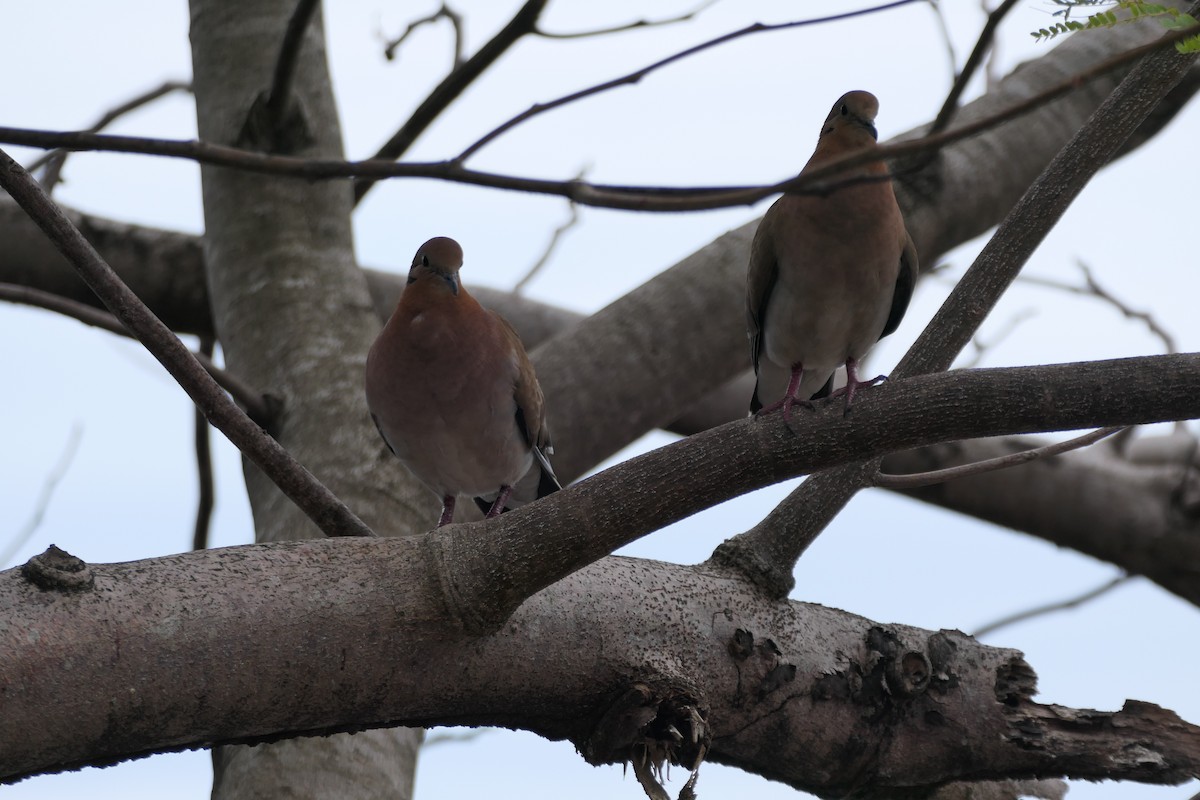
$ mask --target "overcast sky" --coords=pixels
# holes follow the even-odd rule
[[[879,96],[881,141],[933,118],[951,82],[950,55],[931,5],[919,3],[853,21],[748,37],[664,69],[643,81],[548,114],[515,130],[478,154],[474,167],[564,179],[586,168],[592,181],[671,185],[772,182],[794,174],[808,158],[829,105],[847,89],[867,89]],[[141,347],[52,314],[0,304],[0,373],[9,377],[0,408],[0,553],[29,521],[44,482],[77,427],[80,446],[36,530],[0,568],[20,564],[52,542],[90,562],[132,560],[188,550],[196,495],[189,401]],[[1118,574],[1113,566],[883,492],[861,494],[804,556],[793,597],[842,608],[878,620],[969,631],[1010,612],[1082,592]],[[1174,176],[1194,147],[1200,104],[1194,104],[1148,147],[1100,174],[1029,263],[1027,273],[1079,284],[1078,261],[1090,265],[1101,284],[1133,307],[1149,309],[1186,352],[1200,345],[1192,194]],[[165,80],[190,78],[186,4],[159,0],[110,4],[70,1],[12,4],[0,29],[0,124],[49,129],[83,129],[109,108]],[[1128,697],[1156,702],[1200,723],[1198,609],[1139,579],[1080,609],[1004,629],[985,641],[1021,649],[1037,672],[1043,701],[1113,711]],[[522,41],[420,139],[410,159],[444,159],[527,106],[614,77],[749,22],[778,22],[865,5],[722,0],[690,23],[591,39]],[[560,200],[420,181],[392,181],[373,190],[354,220],[360,262],[397,271],[406,268],[415,246],[433,235],[452,235],[465,245],[467,281],[511,288],[569,212]],[[349,157],[368,157],[450,67],[452,38],[445,22],[420,30],[390,63],[381,42],[439,4],[344,0],[328,10],[329,51]],[[585,312],[595,311],[719,235],[765,211],[765,202],[754,208],[666,216],[586,209],[529,289],[531,297]],[[468,744],[441,744],[421,754],[418,797],[465,797],[485,776],[492,797],[639,798],[642,790],[618,768],[589,768],[569,746],[522,733],[485,732]],[[1162,353],[1162,342],[1103,303],[1018,284],[984,327],[989,367]],[[70,206],[121,220],[198,233],[203,230],[198,169],[188,162],[109,154],[72,155],[56,197]],[[203,798],[211,788],[210,756],[204,751],[145,759],[108,769],[37,778],[3,790],[4,798]],[[630,545],[626,554],[684,563],[702,561],[720,540],[751,525],[795,485],[789,482],[725,504]],[[217,434],[218,503],[212,536],[215,547],[247,543],[253,535],[236,452]],[[690,2],[552,3],[544,27],[557,31],[582,30],[686,10]],[[195,137],[194,107],[187,96],[171,96],[122,120],[111,132],[177,138]],[[1048,0],[1028,0],[1000,28],[997,71],[1049,51],[1028,35],[1051,20]],[[924,280],[903,324],[874,354],[874,367],[888,371],[945,298],[950,281]],[[708,764],[697,787],[702,797],[798,797],[790,788]],[[519,4],[461,0],[469,53],[490,37]],[[977,2],[942,3],[953,51],[961,64],[984,21]],[[1185,800],[1198,789],[1076,784],[1070,797]],[[961,275],[982,243],[976,241],[945,256],[950,277]],[[617,461],[670,439],[655,433],[619,455]],[[936,578],[928,591],[911,590],[913,572]],[[11,148],[26,163],[37,153]]]

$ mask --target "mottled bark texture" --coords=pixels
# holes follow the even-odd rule
[[[252,379],[283,404],[272,431],[279,441],[379,533],[411,533],[427,518],[431,499],[387,454],[370,422],[362,390],[365,353],[378,328],[369,292],[354,257],[350,224],[352,193],[346,182],[313,183],[203,167],[202,178],[205,220],[204,259],[213,325],[230,369]],[[233,3],[199,0],[191,2],[191,38],[199,136],[206,141],[255,148],[286,147],[288,154],[311,157],[342,157],[341,135],[328,74],[320,15],[308,28],[295,65],[294,96],[286,98],[283,128],[266,132],[247,121],[263,107],[259,97],[270,85],[284,31],[297,3],[291,0]],[[346,796],[391,798],[411,796],[418,731],[394,727],[346,739],[315,739],[267,747],[222,749],[215,757],[214,797],[223,800],[269,796],[310,797]],[[246,480],[258,541],[274,542],[318,535],[312,523],[261,473],[246,463]]]
[[[1036,676],[1017,651],[984,646],[958,631],[931,631],[869,620],[823,606],[769,601],[735,580],[689,567],[615,557],[605,558],[534,596],[496,633],[470,637],[447,628],[442,594],[431,584],[422,538],[315,540],[200,552],[126,564],[76,566],[69,589],[55,583],[53,566],[0,572],[0,608],[24,608],[28,613],[0,617],[0,661],[36,635],[38,647],[21,646],[23,674],[54,674],[54,681],[12,681],[4,730],[22,732],[0,747],[0,773],[8,777],[144,752],[200,746],[219,740],[268,738],[283,728],[319,733],[392,723],[518,726],[552,739],[569,739],[591,763],[618,762],[644,750],[691,766],[698,754],[828,797],[916,797],[948,781],[1018,779],[1055,775],[1175,782],[1200,772],[1200,729],[1155,706],[1130,701],[1115,714],[1035,704]],[[254,625],[247,625],[246,597],[255,597]]]

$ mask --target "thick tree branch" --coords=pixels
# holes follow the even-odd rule
[[[939,311],[893,372],[894,376],[911,376],[947,369],[1048,232],[1095,173],[1112,158],[1128,136],[1182,77],[1196,58],[1171,51],[1150,52],[1132,71],[1050,164],[1011,211]],[[792,572],[797,559],[847,502],[866,485],[880,464],[857,464],[802,485],[758,525],[721,545],[713,555],[714,562],[739,570],[775,596],[786,596],[794,583]]]
[[[796,476],[936,442],[1036,431],[1133,424],[1200,417],[1200,374],[1182,374],[1200,367],[1200,353],[1061,365],[938,373],[889,383],[865,393],[852,418],[842,418],[838,403],[821,405],[815,413],[794,416],[790,428],[777,418],[743,419],[631,459],[528,506],[482,524],[455,526],[430,540],[448,577],[447,596],[469,630],[492,630],[529,594],[650,532],[743,493]]]
[[[275,480],[283,491],[329,535],[373,535],[366,525],[273,439],[236,406],[193,355],[117,276],[28,173],[5,153],[0,150],[0,185],[28,213],[124,326],[138,338],[187,392],[212,425],[220,430],[248,457]]]
[[[594,764],[628,759],[634,747],[656,742],[677,762],[691,766],[690,732],[709,746],[709,758],[827,797],[888,797],[952,781],[1062,776],[1176,783],[1200,772],[1200,730],[1159,707],[1131,701],[1114,714],[1032,703],[1037,678],[1017,651],[984,646],[960,633],[884,625],[822,606],[768,601],[735,580],[691,568],[619,558],[607,558],[531,598],[498,634],[471,638],[448,630],[442,592],[430,579],[430,534],[423,539],[343,539],[228,548],[124,564],[82,565],[67,573],[45,554],[23,569],[0,572],[0,659],[6,725],[0,727],[0,775],[7,779],[173,749],[401,724],[505,725],[572,742]],[[670,725],[684,732],[684,746],[653,739]],[[628,630],[654,631],[654,636],[628,636]]]

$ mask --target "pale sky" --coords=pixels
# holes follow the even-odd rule
[[[848,89],[867,89],[879,96],[881,141],[934,117],[949,86],[951,70],[935,15],[928,4],[918,4],[849,22],[749,37],[664,69],[641,82],[548,114],[511,132],[478,155],[474,167],[565,179],[586,167],[591,180],[670,185],[771,182],[794,174],[808,157],[830,103]],[[11,380],[0,405],[0,553],[24,525],[75,424],[83,431],[79,449],[34,535],[1,568],[17,565],[53,543],[91,562],[132,560],[188,550],[195,502],[190,403],[141,346],[46,312],[0,304],[0,372]],[[877,490],[860,495],[800,561],[794,596],[888,622],[971,631],[1007,613],[1081,592],[1117,574],[1114,566]],[[103,111],[165,80],[190,78],[186,4],[159,1],[13,3],[0,30],[0,125],[67,130],[88,127]],[[1174,176],[1193,151],[1200,106],[1195,103],[1146,149],[1099,174],[1033,258],[1026,273],[1080,283],[1076,261],[1086,262],[1105,287],[1133,307],[1149,309],[1186,352],[1200,347],[1195,247],[1189,240],[1193,195]],[[1200,610],[1139,579],[1080,609],[1005,629],[984,641],[1021,649],[1038,674],[1041,701],[1113,711],[1129,698],[1156,702],[1200,724],[1194,665],[1200,657]],[[723,0],[690,23],[586,40],[521,42],[447,112],[410,153],[410,160],[447,158],[497,124],[531,105],[631,71],[681,49],[754,22],[778,22],[867,5]],[[400,271],[417,245],[433,235],[452,235],[465,245],[467,281],[510,288],[537,257],[568,209],[556,199],[418,181],[393,181],[374,189],[354,220],[360,262]],[[451,64],[451,36],[445,22],[422,30],[388,63],[381,42],[439,4],[342,0],[328,10],[329,51],[349,157],[364,158],[392,133]],[[751,209],[664,215],[586,209],[528,292],[539,299],[585,312],[595,311],[722,233],[764,212],[766,201]],[[417,783],[418,798],[467,796],[485,778],[494,797],[639,798],[642,789],[618,768],[591,768],[570,747],[523,733],[487,732],[467,744],[441,744],[422,753]],[[1036,312],[987,352],[987,367],[1159,354],[1161,342],[1105,304],[1018,284],[984,328],[985,340],[1005,330],[1014,316]],[[198,169],[191,163],[125,155],[77,154],[68,161],[59,201],[116,219],[194,232],[203,230]],[[27,781],[2,791],[5,798],[203,798],[211,788],[210,756],[202,750]],[[739,498],[636,542],[625,554],[684,563],[700,562],[723,538],[754,524],[795,482]],[[215,547],[247,543],[253,538],[237,453],[217,434]],[[552,3],[544,25],[558,32],[677,14],[690,2]],[[1049,22],[1050,2],[1030,0],[1014,11],[999,33],[999,74],[1050,49],[1028,35]],[[175,95],[122,120],[111,133],[194,138],[194,109],[189,97]],[[924,281],[903,324],[873,355],[876,368],[888,371],[943,301],[949,282]],[[701,796],[798,797],[793,789],[707,764],[696,787]],[[1198,787],[1072,784],[1071,799],[1186,800]],[[519,4],[461,0],[472,53]],[[976,3],[942,3],[959,63],[966,58],[984,18]],[[982,244],[974,241],[944,257],[959,276]],[[619,455],[618,460],[670,440],[654,433]],[[937,578],[927,592],[911,590],[913,572]],[[4,148],[27,163],[35,151]]]

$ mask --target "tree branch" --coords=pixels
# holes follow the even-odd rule
[[[1142,575],[1187,601],[1200,606],[1200,476],[1186,458],[1170,463],[1142,464],[1121,457],[1114,448],[1102,447],[1048,461],[1036,461],[1014,469],[903,492],[914,498],[993,523],[1015,529],[1118,566],[1130,574]],[[887,456],[883,463],[889,472],[929,470],[1004,455],[1028,444],[1022,442],[979,440],[934,446]]]
[[[659,27],[675,24],[692,20],[705,10],[715,4],[719,0],[705,0],[688,11],[673,17],[654,20],[640,19],[631,23],[592,30],[571,32],[550,32],[538,28],[534,33],[544,38],[555,39],[575,39],[595,37],[650,27]]]
[[[439,9],[432,14],[409,23],[404,32],[387,43],[384,52],[385,57],[389,62],[395,59],[398,48],[421,26],[435,22],[440,19],[444,18],[449,20],[454,31],[455,41],[453,64],[453,69],[459,68],[464,61],[463,52],[464,41],[462,16],[451,9],[447,3],[443,2]]]
[[[957,110],[961,95],[990,50],[996,29],[1003,19],[1019,0],[1004,0],[989,15],[973,49],[963,67],[957,75],[944,103],[937,116],[929,129],[929,133],[938,133],[947,128]]]
[[[193,432],[197,471],[197,508],[193,534],[193,550],[205,550],[208,545],[210,524],[215,498],[212,457],[208,423],[202,412],[197,408],[193,410]],[[210,361],[213,355],[215,343],[212,338],[202,338],[197,353]]]
[[[378,150],[372,160],[391,161],[400,157],[449,105],[520,38],[535,31],[538,20],[548,0],[527,0],[505,27],[467,61],[453,70],[418,107],[400,129]],[[354,196],[356,205],[382,175],[360,175],[354,184]]]
[[[113,314],[68,298],[28,287],[0,282],[0,300],[18,303],[53,311],[121,336],[136,339],[135,335]],[[259,392],[236,376],[216,365],[207,353],[202,351],[192,354],[205,371],[245,409],[248,416],[261,427],[268,427],[278,409],[272,399]]]
[[[977,629],[971,636],[978,639],[1003,628],[1041,616],[1075,608],[1105,594],[1130,580],[1133,576],[1121,574],[1092,589],[1064,600],[1042,605],[1000,618]]]
[[[836,21],[882,11],[909,4],[920,0],[897,0],[876,7],[818,18],[775,24],[755,23],[739,30],[724,34],[669,56],[625,75],[543,103],[536,104],[527,110],[511,118],[475,141],[453,159],[453,163],[463,163],[488,144],[518,125],[536,116],[585,98],[599,94],[620,86],[636,84],[654,71],[717,46],[754,34],[779,31]]]
[[[0,773],[4,780],[167,750],[401,724],[505,725],[572,742],[592,764],[627,760],[635,747],[653,743],[690,768],[688,733],[709,744],[709,758],[824,796],[893,797],[955,780],[1064,776],[1174,783],[1200,771],[1200,730],[1157,706],[1131,701],[1114,714],[1032,703],[1037,676],[1017,651],[981,645],[963,634],[879,623],[816,605],[771,602],[732,579],[689,567],[619,558],[604,559],[530,599],[498,634],[470,638],[450,630],[428,556],[432,534],[423,538],[325,540],[226,548],[122,564],[74,565],[75,591],[64,591],[47,556],[0,575],[0,647],[7,724],[0,728]],[[683,747],[638,730],[682,730]],[[336,681],[336,691],[314,691],[313,675]],[[653,645],[628,630],[655,630]],[[539,670],[512,668],[537,661]]]
[[[482,524],[451,526],[430,540],[448,577],[447,593],[467,630],[491,630],[530,594],[646,534],[743,493],[790,478],[931,443],[1017,433],[1132,424],[1200,417],[1200,368],[1200,353],[1047,366],[934,373],[889,383],[866,392],[851,418],[842,418],[839,404],[823,404],[816,412],[792,418],[790,427],[777,418],[745,418],[628,460],[531,505]],[[1046,398],[1042,403],[1029,403],[1029,397]]]
[[[298,0],[295,9],[290,18],[281,44],[265,106],[272,129],[277,130],[283,124],[288,108],[292,101],[294,75],[296,71],[299,54],[305,35],[320,4],[318,0]]]
[[[707,210],[751,204],[780,192],[823,195],[842,184],[830,180],[863,163],[885,159],[901,159],[934,151],[977,134],[1030,112],[1115,69],[1189,37],[1187,30],[1180,30],[1119,55],[989,117],[932,136],[848,154],[806,174],[768,185],[674,188],[535,179],[468,169],[457,161],[398,163],[376,159],[361,161],[280,156],[204,142],[104,135],[85,132],[54,132],[0,126],[0,142],[29,147],[56,147],[72,150],[120,152],[178,158],[255,173],[325,180],[353,177],[371,181],[386,178],[429,178],[492,188],[566,197],[582,205],[638,211],[675,212]]]
[[[1087,446],[1127,429],[1123,427],[1110,427],[1097,430],[1082,436],[1029,450],[1025,450],[986,460],[928,472],[897,474],[877,473],[872,483],[875,487],[901,490],[923,487],[958,479],[980,475],[1024,464],[1038,459],[1057,455]]]
[[[1180,79],[1196,58],[1171,51],[1154,51],[1139,63],[1044,171],[1011,211],[940,310],[895,369],[892,375],[911,376],[948,369],[954,358],[969,341],[981,323],[1057,220],[1096,172],[1113,157],[1121,145],[1160,100]],[[804,483],[754,528],[722,544],[713,555],[713,562],[738,570],[775,597],[784,597],[794,584],[792,573],[797,559],[839,511],[878,470],[879,464],[854,464],[838,472]]]
[[[0,185],[28,213],[119,320],[145,345],[187,392],[209,421],[277,483],[284,492],[328,535],[374,535],[350,510],[227,397],[220,387],[172,332],[157,319],[101,258],[29,174],[6,153],[0,150]]]
[[[190,83],[179,81],[167,81],[159,86],[141,94],[109,110],[87,130],[94,132],[99,132],[121,117],[174,91],[191,91]],[[40,182],[48,194],[52,193],[59,180],[68,152],[64,150],[53,150],[27,165],[27,171],[33,172],[44,165],[45,169]]]
[[[32,512],[26,524],[18,530],[0,552],[0,565],[7,564],[29,540],[41,525],[54,492],[76,457],[84,428],[76,421],[72,425],[62,452],[54,466],[46,476],[34,504]]]

